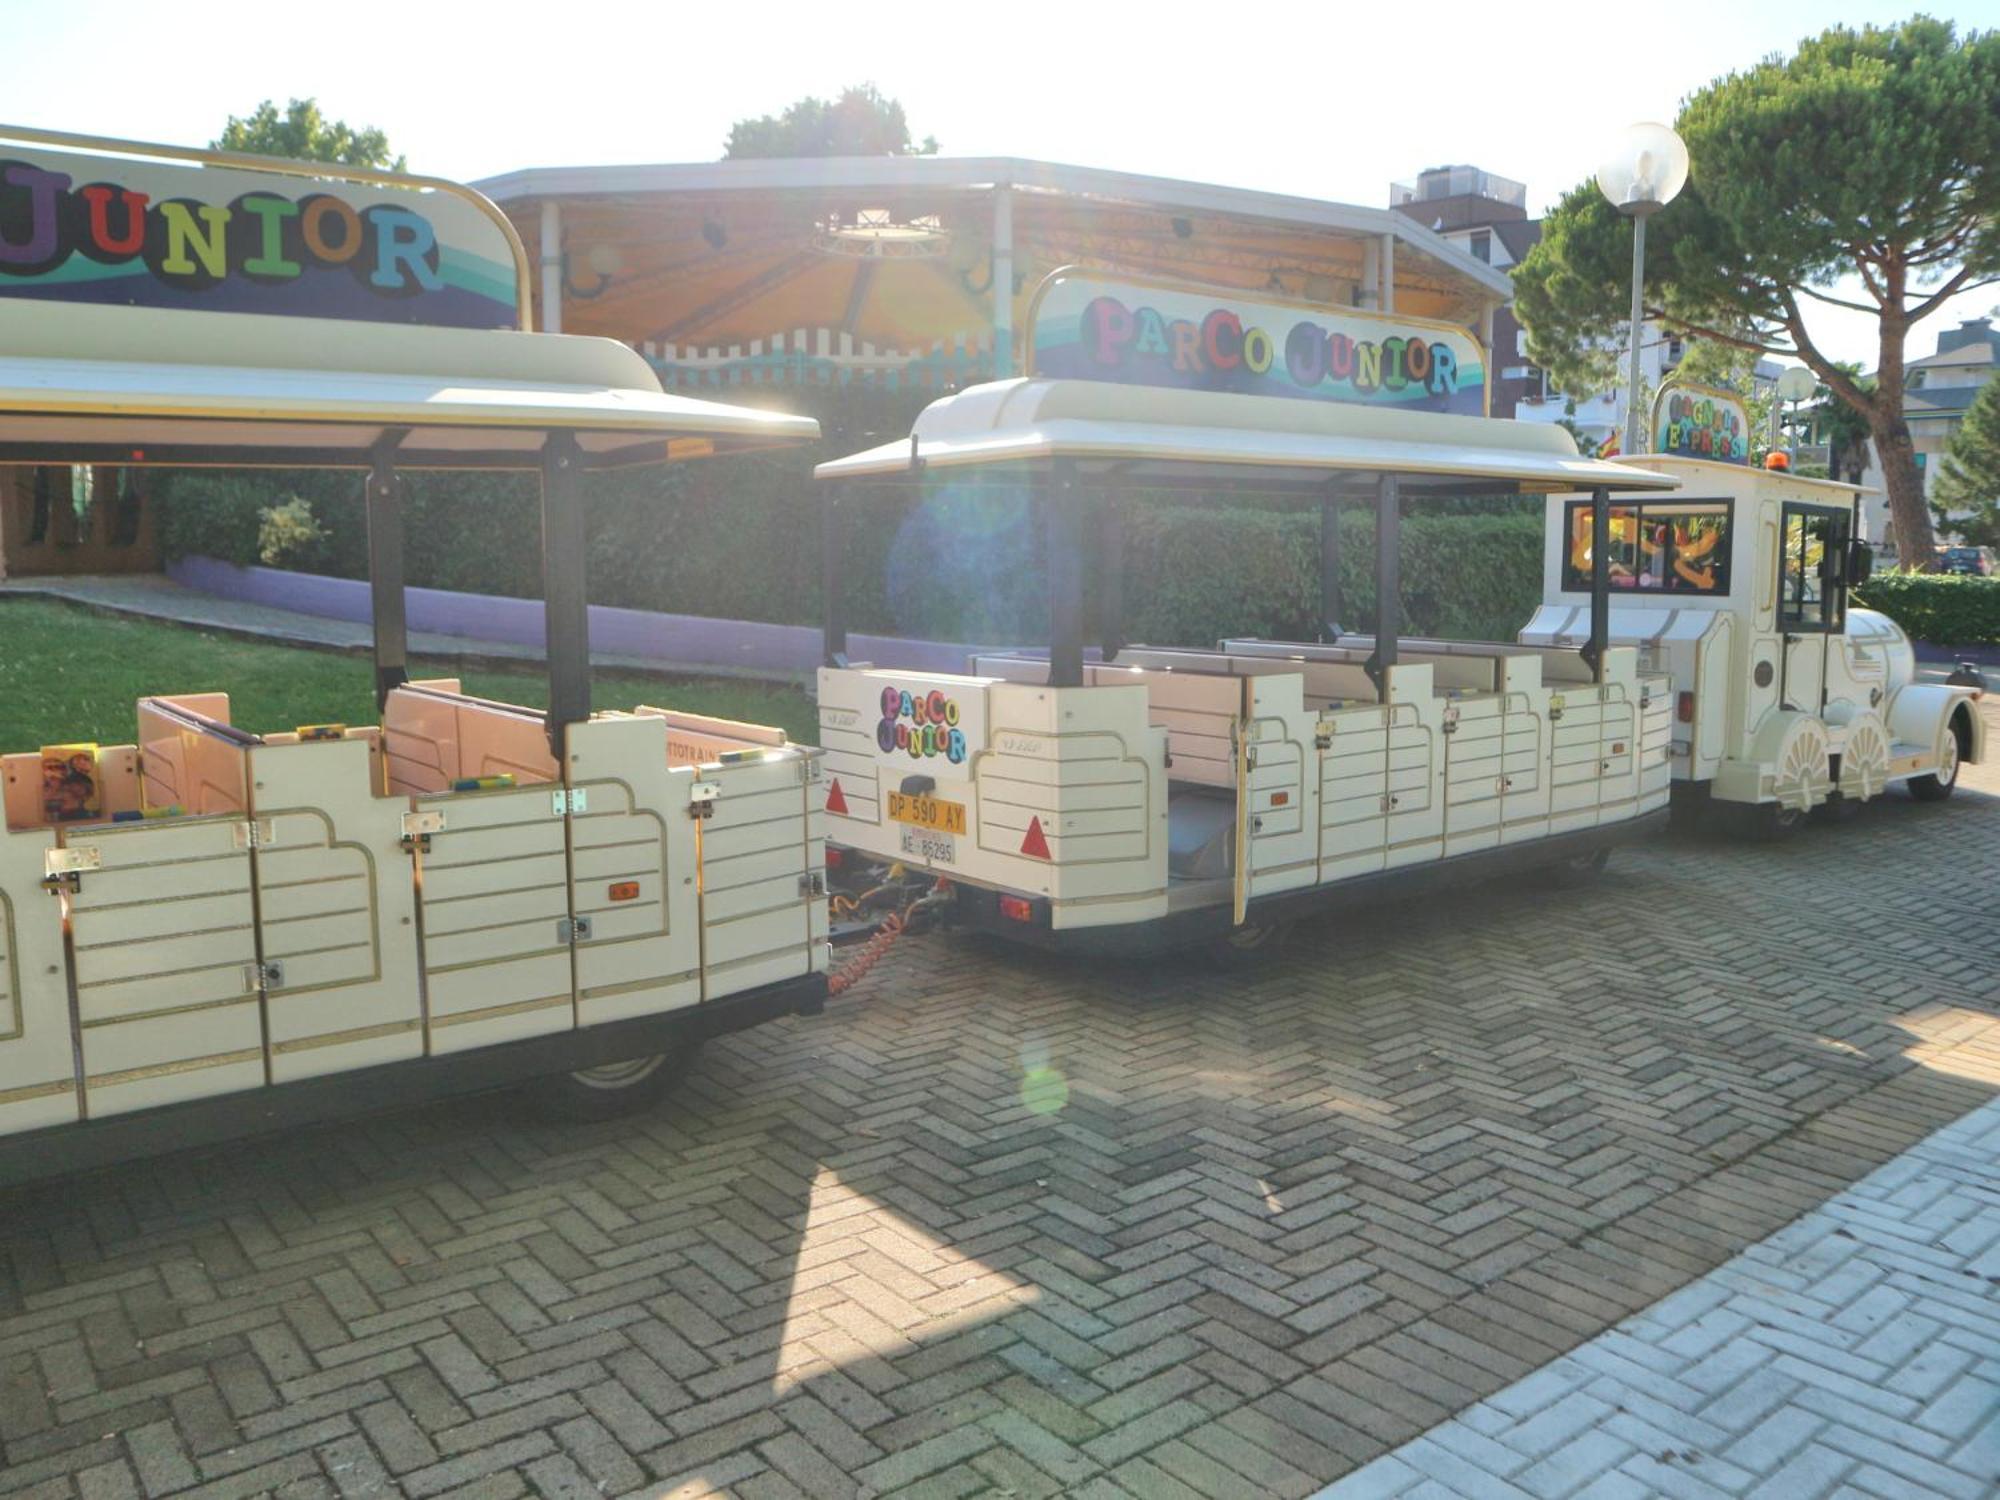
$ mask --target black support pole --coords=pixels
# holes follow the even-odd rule
[[[846,483],[837,480],[826,483],[822,502],[820,531],[823,607],[823,665],[840,669],[848,664],[847,630],[840,566],[842,545],[840,509],[846,493]]]
[[[403,433],[388,434],[371,452],[371,467],[365,482],[365,509],[370,579],[376,697],[380,711],[392,689],[408,681],[404,541],[402,503],[404,481],[395,469],[393,453]]]
[[[1106,662],[1114,660],[1125,643],[1123,597],[1124,567],[1124,540],[1121,507],[1116,489],[1108,489],[1099,497],[1098,510],[1099,528],[1098,585],[1097,594],[1102,656]]]
[[[551,433],[542,449],[542,506],[543,562],[549,691],[547,729],[551,750],[560,764],[566,755],[565,726],[589,719],[591,703],[587,601],[585,589],[585,531],[582,504],[582,469],[580,449],[572,433]]]
[[[1051,639],[1051,687],[1081,686],[1083,682],[1083,639],[1082,558],[1084,539],[1081,490],[1074,460],[1057,459],[1044,490],[1045,531],[1050,599]]]
[[[1603,681],[1603,661],[1608,638],[1609,569],[1610,538],[1608,489],[1600,487],[1592,490],[1592,555],[1589,638],[1580,653],[1598,683]]]
[[[1322,497],[1320,509],[1320,606],[1318,626],[1318,641],[1330,644],[1340,636],[1341,594],[1340,571],[1339,502],[1336,492],[1330,488]]]
[[[1399,628],[1399,554],[1400,532],[1399,488],[1397,476],[1386,473],[1378,478],[1376,501],[1376,600],[1375,647],[1364,667],[1377,688],[1379,700],[1387,702],[1387,672],[1396,664]]]

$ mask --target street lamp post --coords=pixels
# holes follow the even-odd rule
[[[1627,127],[1615,152],[1597,172],[1597,184],[1614,207],[1634,220],[1634,235],[1627,416],[1623,450],[1627,455],[1641,451],[1644,418],[1640,410],[1640,363],[1646,221],[1679,194],[1687,179],[1689,160],[1685,143],[1672,128],[1655,123],[1638,123]]]

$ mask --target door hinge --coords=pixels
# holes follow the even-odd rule
[[[1549,701],[1549,710],[1548,715],[1551,721],[1562,718],[1565,702],[1564,697],[1559,694],[1551,697]]]
[[[253,819],[234,825],[233,838],[234,847],[241,850],[253,850],[270,846],[275,839],[273,823],[268,819]]]
[[[806,759],[802,764],[802,781],[806,784],[813,784],[822,781],[822,769],[818,757]]]
[[[587,811],[587,788],[574,788],[572,789],[557,789],[552,792],[552,815],[558,817],[569,815],[584,815]]]
[[[695,781],[690,788],[690,816],[699,820],[705,820],[712,816],[714,805],[719,798],[721,789],[718,783],[706,781]]]
[[[573,918],[565,917],[557,921],[557,940],[559,944],[566,945],[590,940],[592,936],[592,918],[588,916],[580,916]]]
[[[801,875],[799,882],[800,895],[808,897],[820,897],[827,893],[823,874],[816,872]]]
[[[425,853],[430,852],[432,837],[444,831],[447,822],[443,811],[424,810],[403,813],[401,821],[402,834],[400,843],[406,852],[420,850]]]
[[[95,846],[54,847],[45,851],[43,887],[51,894],[76,894],[81,891],[81,874],[101,869],[101,853]]]
[[[1458,705],[1454,704],[1447,704],[1443,711],[1443,733],[1448,735],[1455,734],[1459,724],[1460,715]]]
[[[272,960],[261,962],[254,962],[243,967],[245,992],[283,988],[285,971],[283,961]]]
[[[1322,751],[1330,749],[1333,741],[1334,729],[1330,723],[1321,722],[1315,727],[1314,741],[1316,749]]]

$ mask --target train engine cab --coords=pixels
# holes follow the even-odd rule
[[[1681,424],[1662,413],[1691,405],[1687,388],[1669,386],[1656,404],[1655,441],[1662,451],[1618,460],[1625,467],[1678,478],[1682,487],[1669,497],[1613,491],[1609,530],[1610,642],[1637,648],[1642,667],[1668,674],[1675,686],[1670,762],[1678,802],[1729,804],[1758,826],[1781,829],[1829,799],[1866,800],[1902,783],[1921,799],[1948,796],[1961,765],[1984,757],[1984,730],[1973,687],[1918,681],[1912,645],[1895,621],[1851,601],[1872,570],[1872,553],[1856,533],[1857,488],[1683,450]],[[1537,645],[1570,645],[1585,636],[1594,559],[1590,498],[1571,492],[1547,500],[1543,601],[1519,639]],[[1696,394],[1726,427],[1746,420],[1724,392]]]

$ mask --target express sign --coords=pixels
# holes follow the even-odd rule
[[[1654,399],[1652,418],[1654,452],[1744,465],[1749,462],[1749,419],[1742,399],[1733,393],[1704,386],[1670,385],[1662,387]]]
[[[1345,310],[1337,312],[1240,299],[1232,295],[1176,288],[1119,285],[1076,273],[1062,273],[1043,285],[1032,310],[1031,375],[1274,396],[1479,415],[1485,411],[1485,354],[1470,333],[1454,326]]]
[[[72,302],[276,314],[483,328],[520,326],[520,310],[514,241],[474,196],[222,167],[0,146],[0,296]]]

